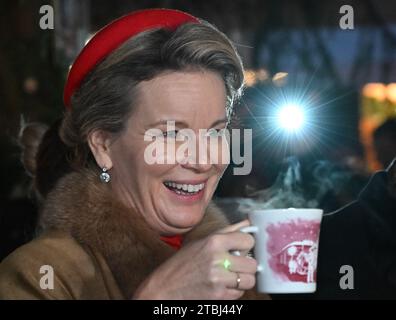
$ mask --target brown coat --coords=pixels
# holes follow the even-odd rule
[[[141,282],[163,262],[176,252],[162,241],[154,231],[148,227],[144,220],[111,197],[109,185],[101,183],[96,175],[86,170],[78,173],[72,173],[62,178],[46,200],[40,217],[41,236],[15,251],[0,264],[0,299],[130,299]],[[210,205],[201,223],[183,237],[185,243],[199,239],[227,225],[227,221],[222,213],[214,206]],[[42,265],[50,265],[54,271],[54,289],[40,289],[40,280],[44,274],[39,274]],[[253,290],[245,293],[244,298],[266,298],[266,296],[257,295]]]

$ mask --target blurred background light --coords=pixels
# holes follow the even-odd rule
[[[281,107],[278,114],[278,122],[280,126],[284,129],[288,131],[295,131],[299,130],[303,127],[305,120],[304,110],[303,110],[302,106],[301,106],[297,104],[288,104]]]

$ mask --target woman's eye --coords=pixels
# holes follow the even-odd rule
[[[206,135],[208,137],[218,137],[222,135],[223,131],[222,130],[224,129],[218,129],[213,128],[209,129]]]
[[[163,132],[163,136],[167,138],[176,138],[178,131],[179,130],[173,130],[169,131]]]

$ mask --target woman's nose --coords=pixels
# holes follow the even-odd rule
[[[197,172],[206,172],[210,170],[212,166],[212,165],[211,161],[207,152],[198,152],[194,154],[187,154],[181,162],[180,161],[181,166],[187,169],[193,170]]]
[[[202,172],[209,171],[214,166],[229,163],[229,150],[227,140],[221,138],[220,140],[216,137],[212,138],[203,133],[197,137],[189,137],[187,144],[176,151],[177,162],[185,168],[193,170],[197,172]],[[183,148],[187,146],[187,149]]]

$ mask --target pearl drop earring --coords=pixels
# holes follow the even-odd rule
[[[105,167],[102,168],[102,173],[100,175],[100,179],[103,183],[107,183],[111,180],[111,176],[110,175],[107,171],[108,169]]]

